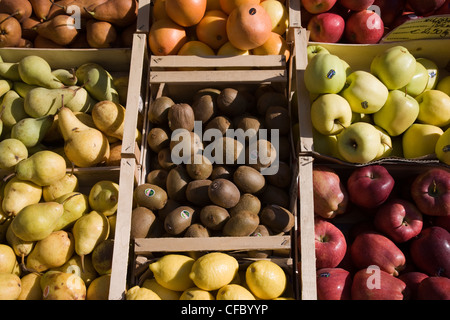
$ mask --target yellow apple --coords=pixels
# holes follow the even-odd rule
[[[426,88],[427,89],[435,89],[436,86],[439,80],[439,68],[435,62],[429,59],[425,58],[417,58],[416,61],[417,62],[421,64],[427,69],[428,75],[428,82]]]
[[[417,96],[426,90],[429,80],[429,75],[427,69],[420,63],[416,63],[416,70],[412,78],[406,86],[399,90],[405,92],[409,94],[410,96],[415,97]]]
[[[307,90],[312,93],[324,94],[327,93],[339,93],[344,87],[346,79],[346,69],[342,61],[338,56],[331,54],[315,54],[305,68],[304,75],[304,82]]]
[[[288,12],[284,4],[279,1],[275,0],[266,0],[260,3],[260,4],[266,11],[269,15],[272,23],[272,32],[279,33],[277,34],[283,35],[286,31],[288,27],[289,22],[288,17]]]
[[[377,112],[373,114],[374,124],[384,129],[391,137],[399,135],[408,129],[416,120],[419,113],[419,103],[412,97],[399,90],[393,90],[389,92],[388,98],[384,106]]]
[[[450,124],[450,96],[442,91],[438,90],[427,90],[415,98],[419,104],[419,113],[417,119],[419,122],[438,126],[443,127]]]
[[[377,155],[374,160],[378,159],[385,158],[390,156],[393,150],[393,146],[391,137],[390,137],[386,131],[381,128],[377,126],[373,126],[380,132],[380,147]]]
[[[450,165],[450,128],[449,128],[444,131],[444,132],[439,138],[437,142],[436,141],[435,151],[436,157],[442,162],[448,165]]]
[[[403,154],[405,158],[410,159],[418,158],[429,155],[434,153],[436,144],[439,138],[443,134],[443,130],[439,127],[432,125],[428,124],[414,123],[405,132],[402,136],[402,142]]]
[[[447,76],[439,80],[438,85],[437,83],[436,89],[442,91],[448,95],[450,95],[450,76]]]
[[[307,56],[308,62],[317,54],[330,54],[330,53],[327,49],[320,45],[308,45],[307,50]]]
[[[340,158],[338,153],[337,146],[337,136],[335,135],[324,135],[319,132],[313,128],[312,133],[313,131],[313,149],[314,151],[324,155],[332,156],[333,157]]]
[[[322,134],[329,135],[333,135],[340,132],[351,124],[352,116],[352,111],[350,106],[346,99],[337,94],[324,94],[317,98],[311,105],[311,119],[313,127]]]

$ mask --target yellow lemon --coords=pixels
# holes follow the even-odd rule
[[[149,289],[137,286],[135,286],[131,288],[126,292],[125,300],[161,300],[161,298],[153,291]]]
[[[218,289],[232,281],[238,271],[239,266],[237,260],[230,255],[220,252],[212,252],[204,255],[197,259],[192,266],[192,270],[189,276],[193,281],[197,287],[209,291]]]
[[[217,293],[216,299],[219,300],[256,300],[255,296],[248,290],[244,287],[240,285],[236,284],[229,284],[220,288]]]
[[[286,287],[286,276],[282,268],[272,261],[266,260],[259,260],[252,263],[247,267],[246,274],[246,281],[250,290],[257,298],[264,299],[274,299],[280,296],[284,291]]]
[[[192,266],[195,261],[193,258],[179,254],[169,254],[164,256],[157,261],[150,264],[149,267],[153,273],[156,280],[160,285],[168,289],[176,291],[183,291],[195,285],[189,276]]]
[[[181,294],[181,292],[168,289],[160,285],[156,280],[157,279],[151,278],[153,279],[147,279],[143,281],[142,287],[149,289],[153,291],[163,300],[178,300]]]
[[[208,291],[201,289],[197,287],[193,287],[184,291],[181,295],[179,300],[215,300],[214,296]]]

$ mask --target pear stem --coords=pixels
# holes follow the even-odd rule
[[[56,2],[53,0],[49,0],[52,4],[57,6],[65,10],[66,10],[66,6],[63,6],[58,3],[54,3]]]
[[[4,182],[8,181],[11,177],[15,176],[16,173],[12,173],[6,176],[2,179]]]

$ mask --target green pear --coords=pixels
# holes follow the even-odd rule
[[[58,122],[60,130],[65,142],[64,145],[64,150],[66,155],[69,160],[79,167],[92,167],[105,161],[108,159],[110,151],[110,146],[106,135],[99,130],[88,126],[78,119],[70,109],[66,107],[61,107],[58,113]]]
[[[21,81],[20,75],[19,72],[19,63],[15,62],[1,62],[0,65],[0,77],[14,81]]]
[[[79,183],[78,179],[76,175],[72,173],[66,173],[63,178],[60,179],[49,185],[43,187],[43,199],[46,201],[52,201],[60,197],[69,193],[79,191]]]
[[[82,260],[80,256],[75,253],[65,264],[61,266],[56,268],[52,268],[51,270],[59,271],[67,273],[71,273],[75,274],[81,278],[88,287],[94,279],[98,277],[98,274],[94,267],[92,262],[91,255],[84,256],[83,261],[84,265],[82,264]]]
[[[25,261],[25,257],[29,255],[32,250],[33,250],[35,243],[34,241],[25,241],[17,237],[12,230],[11,227],[9,227],[6,234],[6,239],[8,243],[13,249],[16,255],[17,256],[21,258],[22,263],[23,265]]]
[[[64,85],[68,86],[72,86],[77,84],[78,80],[74,72],[68,70],[66,69],[60,68],[52,71],[52,74],[61,81]]]
[[[30,116],[25,112],[24,103],[24,99],[17,92],[13,90],[9,90],[2,98],[2,108],[1,119],[4,126],[10,128],[16,123],[22,119]]]
[[[101,180],[94,184],[91,188],[89,194],[89,204],[91,209],[104,214],[105,216],[109,216],[115,213],[117,210],[119,194],[119,185],[113,181],[105,180]]]
[[[28,158],[28,150],[21,140],[10,138],[8,138],[0,141],[0,169],[8,170],[12,170],[18,163]]]
[[[13,81],[6,79],[0,79],[0,97],[2,97],[7,92],[13,88]]]
[[[83,262],[84,257],[92,252],[97,245],[108,238],[110,228],[109,223],[107,219],[103,214],[96,211],[91,211],[77,220],[73,226],[72,231],[75,241],[75,252],[81,257]]]
[[[17,260],[15,259],[17,258],[13,249],[10,245],[4,244],[0,244],[0,274],[3,273],[13,273],[15,265]]]
[[[114,246],[114,239],[106,239],[96,246],[93,251],[91,256],[93,265],[95,269],[99,275],[110,274],[112,270],[112,262]]]
[[[107,100],[119,103],[119,95],[115,87],[113,82],[113,78],[101,65],[94,63],[86,63],[77,68],[76,72],[76,76],[93,98],[99,101]]]
[[[51,67],[47,61],[41,57],[34,55],[29,55],[22,58],[18,63],[18,68],[20,79],[24,82],[28,84],[35,85],[47,88],[61,88],[65,86],[56,76],[52,74],[52,70]]]
[[[20,277],[14,274],[8,273],[0,273],[0,300],[17,300],[21,292],[21,282]]]
[[[55,267],[60,267],[70,259],[74,252],[74,240],[72,234],[63,230],[55,231],[45,238],[36,242],[35,246],[26,259],[26,269],[41,273]]]
[[[25,83],[22,81],[15,81],[13,85],[13,90],[14,90],[18,93],[20,97],[25,98],[27,94],[30,90],[39,87],[35,85],[30,85]]]
[[[58,220],[64,212],[64,207],[61,203],[53,202],[42,202],[29,205],[22,209],[16,216],[11,223],[12,231],[21,239],[27,241],[38,241],[44,239],[53,232]]]
[[[57,153],[49,150],[43,150],[36,153],[16,164],[15,168],[16,176],[20,179],[34,182],[38,185],[43,186],[49,185],[61,179],[65,176],[67,167],[65,159]]]
[[[63,204],[64,208],[64,214],[59,218],[55,227],[55,230],[60,230],[65,229],[71,226],[80,218],[85,214],[89,212],[89,205],[88,196],[78,192],[70,192],[55,199],[56,202]]]
[[[85,113],[89,112],[90,113],[93,107],[97,102],[89,93],[84,87],[70,86],[69,89],[72,89],[76,91],[75,96],[67,102],[65,102],[65,106],[72,110],[74,112],[81,112]]]
[[[21,292],[17,300],[42,300],[42,291],[40,285],[40,281],[41,275],[37,273],[28,273],[21,278]]]
[[[72,273],[68,273],[59,271],[49,270],[43,274],[40,280],[40,286],[43,293],[43,300],[85,300],[86,294],[86,285],[82,279],[77,275]]]
[[[32,117],[36,118],[41,117],[47,115],[53,115],[57,113],[59,108],[60,108],[72,99],[76,94],[76,90],[71,87],[61,88],[55,89],[51,89],[43,87],[37,87],[29,91],[24,99],[24,109],[27,114]]]
[[[31,117],[22,119],[15,124],[11,129],[11,138],[17,139],[23,142],[27,148],[33,147],[37,145],[41,142],[53,123],[54,115],[48,115],[37,118]]]
[[[5,186],[3,199],[2,204],[2,210],[7,214],[14,217],[25,207],[31,204],[37,203],[41,201],[42,195],[42,187],[34,183],[34,182],[22,180],[15,176],[7,182]]]

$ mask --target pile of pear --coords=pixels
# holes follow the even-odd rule
[[[0,300],[108,300],[112,263],[119,185],[113,180],[99,180],[92,186],[87,187],[81,185],[76,175],[71,172],[66,172],[63,160],[59,159],[60,166],[54,167],[45,179],[38,181],[34,179],[16,176],[2,183],[0,214]],[[26,164],[29,172],[35,172],[35,176],[39,176],[47,161],[51,162],[61,156],[49,151],[42,151],[48,154]]]
[[[88,62],[73,69],[52,68],[44,58],[36,55],[28,55],[15,62],[0,61],[0,99],[1,103],[0,124],[0,170],[13,171],[18,162],[42,150],[51,150],[63,156],[68,166],[74,166],[80,168],[102,166],[116,166],[120,164],[121,150],[124,129],[126,97],[128,84],[128,75],[113,76],[99,64]],[[138,139],[140,130],[136,129],[136,136]]]
[[[0,5],[0,29],[2,33],[2,41],[0,41],[0,47],[52,48],[109,48],[114,47],[129,48],[132,44],[132,38],[136,28],[138,5],[138,0],[9,0],[1,0]]]

